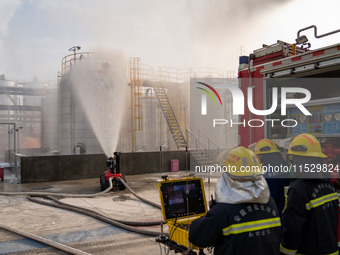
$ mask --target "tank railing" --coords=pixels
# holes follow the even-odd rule
[[[177,130],[177,131],[172,134],[172,135],[167,138],[157,146],[153,149],[156,150],[159,148],[162,148],[160,147],[172,138],[179,132],[181,131],[179,130]]]
[[[223,71],[215,68],[207,67],[200,67],[182,68],[160,67],[156,71],[151,65],[141,64],[139,68],[140,74],[142,79],[154,81],[158,81],[161,79],[166,77],[166,82],[174,82],[178,83],[182,82],[186,82],[190,80],[190,78],[220,77],[223,77]],[[73,53],[65,56],[62,60],[61,67],[61,75],[62,75],[69,71],[71,67],[79,62],[84,59],[89,59],[91,55],[91,59],[96,60],[93,56],[97,54],[93,52],[79,52],[75,54]],[[99,61],[104,59],[99,57]]]
[[[152,66],[150,65],[140,63],[138,67],[138,73],[139,71],[140,79],[142,80],[157,81],[159,80],[155,79],[155,72]],[[131,82],[131,70],[128,72],[130,75],[129,74],[129,79]],[[130,69],[133,68],[137,68],[137,67],[131,67],[131,65],[130,64]]]
[[[220,70],[215,68],[205,67],[197,67],[185,68],[179,69],[181,68],[160,67],[158,71],[157,72],[159,76],[166,76],[168,77],[167,81],[170,82],[181,83],[186,82],[190,80],[190,78],[200,78],[213,77],[217,78],[219,77],[223,77],[223,71]]]
[[[60,74],[63,75],[71,70],[71,68],[79,63],[83,63],[83,61],[86,61],[91,60],[91,62],[85,62],[88,63],[92,63],[102,62],[102,67],[105,67],[105,63],[106,64],[110,65],[110,61],[109,58],[105,57],[106,55],[101,53],[87,52],[79,52],[75,54],[70,54],[64,57],[61,61],[61,69]],[[92,68],[93,70],[93,65]]]
[[[151,65],[141,64],[141,69],[140,71],[141,79],[146,80],[154,81],[155,79],[154,74],[154,70],[152,66]]]
[[[220,77],[223,77],[223,71],[215,68],[207,67],[201,67],[181,68],[159,67],[159,69],[155,69],[150,65],[142,64],[140,67],[140,72],[143,79],[153,81],[162,81],[178,83],[187,82],[192,78]]]
[[[91,55],[91,60],[99,60],[103,61],[104,59],[101,57],[96,58],[92,57],[95,56],[95,53],[91,52],[77,52],[79,53],[73,54],[74,53],[65,56],[62,60],[61,69],[61,75],[63,75],[67,72],[71,70],[72,66],[73,66],[76,64],[81,62],[82,60],[89,59]]]
[[[175,83],[179,83],[188,82],[192,78],[199,78],[214,77],[216,78],[223,77],[223,71],[215,68],[207,67],[200,67],[182,68],[160,67],[158,69],[154,69],[151,65],[141,64],[139,68],[140,75],[142,80],[146,80],[158,82],[162,81],[171,83],[171,82]],[[73,54],[68,55],[73,57]]]

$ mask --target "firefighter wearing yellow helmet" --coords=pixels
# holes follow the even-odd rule
[[[284,207],[285,199],[284,190],[286,186],[289,186],[290,182],[289,178],[289,174],[283,171],[284,167],[288,170],[287,164],[282,155],[278,149],[277,145],[271,140],[267,139],[262,139],[256,143],[255,152],[261,161],[262,165],[267,169],[266,174],[264,175],[267,181],[269,188],[271,196],[274,200],[281,215]],[[272,169],[279,169],[279,171],[275,171]]]
[[[277,145],[271,140],[267,139],[263,139],[256,143],[255,150],[255,154],[259,155],[262,154],[276,153],[276,152],[280,153],[280,152],[277,147]]]
[[[268,187],[258,158],[254,152],[244,147],[237,147],[229,152],[224,161],[225,171],[217,182],[215,191],[216,203],[208,212],[207,215],[200,218],[192,222],[189,233],[189,238],[190,242],[199,247],[215,247],[214,254],[257,254],[266,255],[279,254],[279,246],[281,230],[281,224],[279,214],[274,201],[270,196]]]
[[[307,134],[302,134],[297,136],[291,141],[288,152],[292,171],[300,171],[304,174],[291,184],[287,196],[286,208],[283,213],[282,220],[283,229],[280,250],[282,254],[338,254],[337,228],[338,226],[338,196],[333,185],[329,180],[322,178],[316,178],[318,175],[308,175],[313,164],[317,168],[317,164],[325,164],[326,155],[322,151],[320,143],[313,135]]]
[[[321,146],[319,142],[316,138],[315,136],[308,134],[302,134],[295,137],[290,144],[289,149],[287,154],[290,155],[310,157],[323,158],[327,158],[327,157],[322,151]]]
[[[227,167],[226,170],[227,173],[234,177],[250,177],[254,175],[256,175],[263,174],[263,170],[262,170],[260,162],[257,156],[250,150],[244,147],[240,146],[233,150],[227,155],[223,164]]]

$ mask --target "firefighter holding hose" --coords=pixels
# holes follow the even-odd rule
[[[192,222],[189,232],[189,238],[190,242],[199,247],[206,247],[215,246],[214,254],[251,254],[272,255],[279,254],[281,227],[279,213],[274,201],[270,196],[268,187],[261,168],[258,158],[254,152],[244,147],[240,146],[230,152],[225,159],[225,165],[229,171],[224,172],[216,184],[215,194],[216,198],[216,204],[210,209],[206,215]]]
[[[328,157],[322,151],[319,141],[312,135],[308,134],[302,134],[295,137],[290,144],[288,154],[292,172],[297,174],[297,179],[290,186],[287,196],[286,206],[283,212],[282,219],[283,232],[282,233],[282,241],[280,247],[281,254],[291,255],[300,254],[338,254],[337,228],[338,226],[338,196],[333,185],[326,177],[327,172],[310,171],[312,167],[316,169],[319,167],[327,167],[324,160]]]

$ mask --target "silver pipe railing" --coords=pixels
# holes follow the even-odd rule
[[[301,32],[309,29],[314,28],[314,35],[316,39],[320,38],[336,33],[340,32],[340,29],[329,32],[321,35],[317,35],[317,29],[316,25],[312,25],[301,29],[297,32],[297,38],[299,38]]]

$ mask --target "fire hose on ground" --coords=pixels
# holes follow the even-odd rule
[[[130,192],[132,194],[137,198],[146,203],[159,209],[161,209],[161,206],[158,204],[148,200],[140,196],[133,191],[127,184],[124,180],[119,177],[118,178],[118,179]]]
[[[49,196],[37,196],[43,198],[50,199],[56,203],[47,202],[40,199],[37,199],[31,196],[26,197],[31,201],[41,204],[54,207],[72,211],[92,217],[99,220],[120,228],[128,231],[137,233],[150,236],[158,236],[161,234],[158,232],[150,231],[137,228],[130,226],[147,226],[160,225],[161,223],[160,221],[154,222],[140,222],[124,221],[111,218],[102,215],[98,213],[91,210],[78,207],[61,202],[54,198]]]
[[[34,195],[43,196],[57,196],[73,198],[89,198],[98,196],[109,192],[113,187],[112,178],[110,178],[109,181],[110,186],[105,190],[101,192],[92,194],[79,194],[59,193],[38,192],[0,192],[0,195],[19,195],[36,196]],[[161,206],[158,204],[148,200],[142,197],[137,194],[128,186],[124,180],[118,177],[117,179],[130,191],[130,193],[134,195],[135,197],[144,202],[161,210]]]
[[[37,192],[0,192],[0,195],[26,195],[29,200],[37,203],[58,208],[72,211],[89,216],[128,231],[150,236],[158,236],[161,234],[158,232],[145,230],[137,228],[130,226],[148,226],[159,225],[165,222],[160,221],[146,222],[139,222],[127,221],[119,220],[107,217],[89,209],[79,207],[64,203],[53,197],[54,196],[60,197],[83,198],[89,198],[97,196],[102,195],[110,191],[113,187],[112,178],[110,178],[109,181],[110,186],[105,190],[99,193],[91,194],[75,194],[59,193]],[[148,204],[157,208],[162,208],[158,204],[148,200],[136,194],[121,178],[117,178],[135,197]],[[40,199],[36,199],[35,197],[45,198],[53,201],[54,203],[47,202]]]
[[[62,193],[58,193],[40,192],[0,192],[0,195],[10,195],[8,196],[15,195],[26,195],[30,196],[30,195],[53,196],[69,197],[74,198],[89,198],[98,196],[109,192],[113,187],[112,178],[110,178],[109,182],[110,186],[105,190],[101,192],[92,194],[76,194]]]
[[[32,239],[39,242],[55,248],[68,253],[70,254],[79,255],[90,255],[90,254],[76,249],[59,243],[53,241],[36,235],[22,231],[22,230],[10,227],[6,225],[0,223],[0,228],[25,237]]]
[[[34,195],[35,196],[27,196],[27,198],[31,201],[42,204],[59,208],[71,210],[76,212],[83,213],[80,211],[86,212],[90,214],[89,216],[96,214],[96,215],[99,214],[95,211],[88,209],[76,206],[62,202],[56,198],[49,196]],[[111,218],[105,216],[100,214],[102,216],[110,220],[116,221],[123,224],[131,226],[153,226],[162,224],[163,223],[160,221],[150,221],[144,222],[128,221]],[[51,203],[37,199],[33,197],[38,197],[47,199],[51,200],[57,204],[55,204]]]

